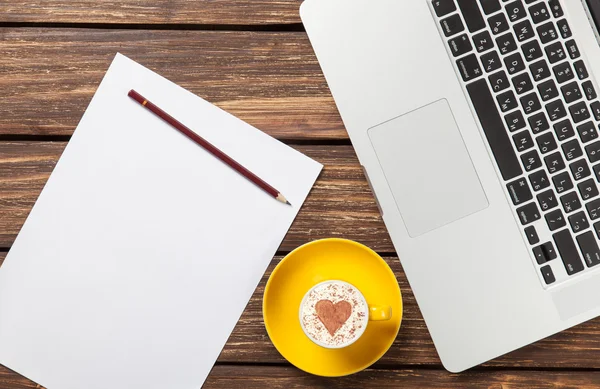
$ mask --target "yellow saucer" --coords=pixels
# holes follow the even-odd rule
[[[348,240],[332,238],[311,242],[299,247],[287,255],[275,268],[266,285],[263,301],[263,317],[269,337],[282,356],[298,368],[312,374],[331,377],[349,375],[360,371],[368,367],[384,355],[395,340],[400,327],[402,316],[402,297],[396,278],[390,268],[380,256],[364,245]],[[305,335],[301,327],[298,315],[300,304],[306,292],[315,285],[325,280],[340,280],[350,283],[361,291],[370,305],[388,305],[392,307],[392,319],[388,321],[370,321],[363,335],[354,343],[347,347],[339,349],[326,349],[315,344]]]

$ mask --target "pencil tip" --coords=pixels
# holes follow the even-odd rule
[[[286,204],[290,205],[291,207],[291,203],[290,202],[286,200]]]

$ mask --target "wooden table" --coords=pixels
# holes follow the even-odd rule
[[[460,374],[448,374],[442,367],[346,133],[297,13],[302,0],[0,0],[0,265],[117,50],[323,163],[325,168],[212,371],[204,388],[417,388],[567,388],[600,387],[600,318],[589,322]],[[385,258],[395,272],[403,292],[405,309],[401,331],[392,349],[372,368],[348,378],[326,379],[308,375],[287,364],[271,344],[264,329],[261,314],[261,297],[268,274],[283,255],[304,242],[331,236],[355,239],[373,248]],[[0,389],[25,389],[39,386],[0,365]]]

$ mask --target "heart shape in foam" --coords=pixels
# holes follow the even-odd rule
[[[315,305],[315,309],[318,317],[330,334],[334,336],[335,332],[340,329],[349,318],[352,312],[352,305],[347,301],[340,301],[334,304],[331,300],[320,300]]]

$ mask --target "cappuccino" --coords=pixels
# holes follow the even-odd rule
[[[300,322],[305,333],[314,343],[327,348],[341,348],[350,345],[362,335],[369,321],[369,309],[365,299],[358,289],[348,283],[341,281],[326,281],[315,286],[309,290],[302,301],[300,308]]]

